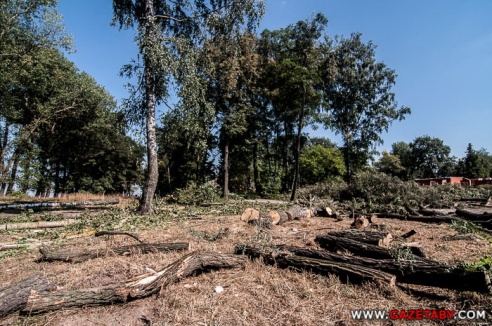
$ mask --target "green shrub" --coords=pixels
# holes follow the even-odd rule
[[[219,200],[221,194],[219,185],[212,181],[201,185],[197,185],[196,183],[190,183],[186,188],[178,189],[177,192],[177,199],[178,203],[182,204],[195,205],[201,204],[205,202],[213,202]]]

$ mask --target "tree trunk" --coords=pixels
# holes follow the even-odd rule
[[[326,235],[330,236],[339,237],[347,239],[351,239],[357,241],[374,245],[381,247],[388,248],[391,241],[392,241],[393,237],[390,233],[371,231],[341,231],[337,232],[331,232]]]
[[[229,197],[229,140],[226,140],[226,142],[224,148],[224,158],[223,167],[224,177],[223,194],[223,198],[228,199]]]
[[[16,176],[19,164],[19,160],[20,160],[19,156],[20,156],[16,151],[14,154],[15,156],[11,172],[10,178],[6,191],[6,195],[10,195],[13,191],[16,180]]]
[[[490,280],[486,273],[482,271],[468,271],[465,267],[443,264],[438,262],[427,260],[401,260],[397,261],[388,259],[376,259],[343,255],[320,250],[307,249],[291,246],[282,245],[276,247],[277,249],[290,252],[296,255],[345,263],[374,269],[378,269],[391,274],[396,275],[397,282],[427,286],[432,286],[462,291],[473,291],[483,293],[490,293],[489,285]]]
[[[299,120],[297,136],[297,141],[295,155],[295,172],[294,179],[290,201],[295,201],[297,197],[296,198],[296,194],[299,182],[300,172],[300,158],[301,140],[303,124],[305,112],[306,96],[306,86],[307,85],[303,84],[303,101]]]
[[[477,211],[462,209],[457,209],[455,214],[467,220],[474,221],[483,221],[492,219],[492,213],[490,213],[490,209],[488,210],[477,210]]]
[[[260,196],[261,196],[263,192],[263,188],[260,183],[259,173],[258,158],[258,140],[256,139],[253,146],[253,174],[255,189],[255,193]]]
[[[155,19],[153,11],[153,0],[145,0],[145,15],[147,23],[144,37],[145,39],[144,56],[144,66],[145,99],[146,119],[147,147],[147,155],[148,165],[145,183],[142,192],[142,197],[140,203],[139,212],[142,214],[153,213],[153,199],[157,187],[158,177],[158,165],[155,118],[156,94],[155,90],[156,86],[156,81],[153,76],[152,57],[150,53],[149,44],[156,40],[154,21]]]
[[[307,257],[303,256],[294,256],[290,254],[269,252],[252,247],[246,246],[236,246],[235,254],[245,254],[252,258],[262,258],[264,263],[271,265],[275,265],[280,268],[292,268],[296,270],[309,271],[323,275],[333,274],[339,277],[340,281],[347,283],[361,284],[367,281],[378,281],[394,287],[396,278],[395,276],[375,269],[369,268],[359,265],[357,266],[347,263]]]
[[[334,236],[328,235],[318,236],[314,239],[321,247],[327,250],[335,252],[336,251],[348,251],[355,255],[371,258],[378,259],[395,259],[397,252],[384,248],[374,245],[357,241],[347,238],[342,238]],[[405,259],[409,259],[416,260],[423,259],[408,252],[409,253],[405,253]]]
[[[20,310],[24,308],[32,291],[35,291],[39,293],[50,290],[55,286],[43,277],[39,275],[33,275],[29,277],[0,290],[0,318],[4,317],[13,312]]]
[[[41,260],[50,261],[61,261],[78,263],[93,259],[100,257],[103,257],[109,254],[124,255],[131,255],[132,253],[139,254],[145,254],[155,252],[180,251],[185,250],[189,250],[189,243],[157,243],[155,244],[139,244],[106,249],[91,250],[79,252],[67,251],[57,251],[47,247],[40,248],[39,250],[42,256]]]
[[[70,291],[41,293],[32,293],[29,297],[26,307],[23,310],[24,313],[36,314],[63,309],[77,308],[87,306],[93,306],[108,305],[118,303],[124,303],[130,301],[144,298],[157,293],[165,286],[178,282],[184,278],[210,271],[225,268],[232,268],[243,267],[246,262],[242,259],[230,255],[209,253],[199,253],[195,252],[187,255],[154,274],[147,274],[140,276],[137,280],[133,279],[121,284],[97,288],[93,288]]]

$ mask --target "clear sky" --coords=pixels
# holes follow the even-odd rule
[[[322,12],[329,20],[327,34],[349,36],[353,31],[362,33],[364,41],[373,41],[377,46],[377,59],[396,71],[398,77],[394,90],[398,104],[410,107],[413,113],[401,122],[394,122],[387,133],[383,135],[385,143],[379,150],[389,150],[392,143],[399,141],[411,142],[417,137],[425,135],[442,139],[452,150],[452,155],[462,157],[469,142],[477,149],[484,148],[492,153],[492,0],[266,0],[267,11],[258,31],[265,29],[277,29],[311,17],[313,13]],[[119,101],[127,96],[123,85],[128,81],[118,76],[120,68],[136,56],[137,49],[133,41],[133,31],[122,31],[110,26],[112,15],[112,0],[59,0],[58,9],[63,16],[68,32],[73,35],[77,53],[67,55],[80,69],[90,74]],[[327,137],[339,141],[330,132],[319,130],[314,135]]]

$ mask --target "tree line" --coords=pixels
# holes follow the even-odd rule
[[[359,32],[346,37],[327,34],[328,19],[321,13],[279,29],[256,32],[264,11],[262,0],[113,0],[114,27],[134,30],[139,55],[121,69],[120,76],[132,78],[128,96],[119,107],[107,91],[63,56],[62,51],[70,49],[71,42],[56,11],[56,0],[8,0],[1,3],[0,102],[0,183],[4,194],[17,190],[57,194],[76,191],[111,192],[130,191],[132,185],[139,184],[142,189],[140,213],[151,212],[155,193],[163,195],[180,188],[215,180],[221,184],[224,198],[231,192],[254,192],[259,195],[290,192],[293,200],[300,184],[309,184],[335,178],[349,179],[357,172],[367,168],[386,132],[393,122],[403,120],[410,112],[409,108],[397,104],[392,88],[396,81],[397,73],[376,59],[376,44],[364,42]],[[419,148],[424,148],[416,139],[412,144],[398,143],[374,165],[377,169],[406,178],[451,170],[451,162],[423,171],[424,163],[414,166]],[[307,126],[330,129],[342,137],[341,147],[323,138],[309,138]],[[126,135],[131,126],[140,128],[145,134],[144,147]],[[454,165],[463,171],[470,168],[470,159]],[[155,113],[159,107],[167,107],[161,118]],[[482,158],[484,153],[475,150],[469,149]]]

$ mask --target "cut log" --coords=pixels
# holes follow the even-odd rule
[[[354,228],[359,229],[365,229],[368,225],[369,227],[369,220],[367,219],[363,216],[358,216],[360,217],[355,218],[354,222],[350,225]]]
[[[402,243],[398,245],[402,247],[407,249],[414,255],[420,257],[427,258],[427,256],[423,247],[417,242],[414,242],[410,243]]]
[[[492,219],[492,213],[490,213],[490,210],[474,210],[476,211],[461,209],[457,209],[455,214],[467,220],[473,221],[478,220],[483,221]]]
[[[52,221],[30,222],[20,223],[6,224],[0,225],[0,230],[8,230],[27,229],[31,229],[54,228],[63,227],[81,222],[72,218],[67,220],[59,221]]]
[[[375,214],[377,217],[382,218],[396,219],[400,220],[409,221],[415,221],[425,223],[453,223],[451,222],[456,221],[458,220],[454,217],[450,216],[427,216],[429,217],[424,216],[406,215],[402,215],[390,213],[378,213],[380,214]]]
[[[419,213],[425,216],[442,216],[451,215],[455,213],[456,211],[456,209],[433,209],[425,207],[423,207],[419,209]]]
[[[482,293],[490,293],[490,279],[484,271],[469,271],[465,267],[449,265],[429,260],[406,260],[376,259],[361,257],[343,255],[322,250],[316,250],[283,245],[277,247],[278,250],[287,251],[299,256],[301,256],[340,262],[380,270],[395,275],[397,283],[404,283],[444,288],[461,291],[472,291]]]
[[[272,210],[267,213],[272,219],[272,224],[275,225],[280,225],[284,223],[288,220],[288,217],[286,213],[284,212],[279,212],[275,210]]]
[[[323,217],[331,217],[335,215],[335,214],[331,208],[326,206],[318,205],[317,204],[312,210],[314,216]]]
[[[259,212],[259,218],[257,219],[251,219],[247,222],[251,225],[258,226],[256,227],[262,228],[266,228],[271,229],[273,225],[272,222],[272,218],[268,214],[263,212]]]
[[[147,297],[159,292],[161,288],[185,278],[205,272],[225,268],[232,268],[243,267],[245,263],[244,259],[236,256],[222,254],[208,253],[200,253],[194,252],[183,257],[156,273],[143,275],[139,277],[117,285],[69,291],[41,293],[33,291],[29,297],[26,306],[22,311],[28,314],[36,314],[63,309],[71,309],[86,306],[96,306],[122,303]]]
[[[24,308],[28,300],[31,291],[35,291],[39,293],[51,290],[56,286],[40,275],[33,275],[29,277],[13,284],[0,290],[0,318],[4,317],[11,313],[15,312]]]
[[[255,220],[259,219],[260,213],[259,211],[253,208],[246,208],[244,212],[242,213],[241,217],[241,221],[248,222],[251,220]]]
[[[54,250],[48,247],[44,247],[39,249],[42,256],[40,260],[51,261],[61,261],[78,263],[97,258],[113,254],[120,255],[129,255],[133,253],[138,254],[145,254],[155,252],[180,251],[189,250],[189,243],[158,243],[154,244],[141,244],[125,246],[108,249],[91,250],[78,252]]]
[[[323,275],[328,275],[332,274],[338,276],[341,282],[360,284],[368,281],[385,283],[390,286],[395,286],[396,276],[378,270],[365,267],[361,265],[357,266],[347,263],[307,257],[301,256],[296,256],[288,253],[276,252],[269,250],[261,250],[257,248],[248,246],[238,245],[235,249],[235,254],[243,254],[247,255],[251,258],[262,258],[264,263],[271,265],[275,265],[280,268],[293,268],[300,271],[309,271]]]
[[[379,218],[374,214],[372,214],[368,219],[370,223],[375,224],[379,222]]]
[[[394,259],[397,253],[389,249],[366,243],[361,242],[346,238],[342,238],[329,235],[322,236],[317,236],[314,241],[319,244],[323,248],[327,250],[335,252],[338,251],[348,251],[355,255],[371,258],[378,259]],[[408,259],[423,259],[409,253]]]
[[[407,239],[411,237],[416,234],[418,233],[414,230],[412,230],[398,237],[405,239]]]
[[[119,204],[119,199],[115,198],[117,199],[113,199],[102,201],[95,201],[73,202],[24,202],[8,204],[0,204],[0,210],[13,209],[39,208],[53,208],[66,207],[89,206],[112,205]]]
[[[378,246],[381,247],[388,248],[390,243],[393,238],[390,233],[371,231],[363,231],[347,230],[349,231],[329,232],[327,235],[349,239]]]
[[[310,209],[302,207],[298,205],[294,205],[287,210],[286,213],[288,216],[289,221],[292,220],[299,220],[303,218],[310,217],[312,216],[312,213]]]

